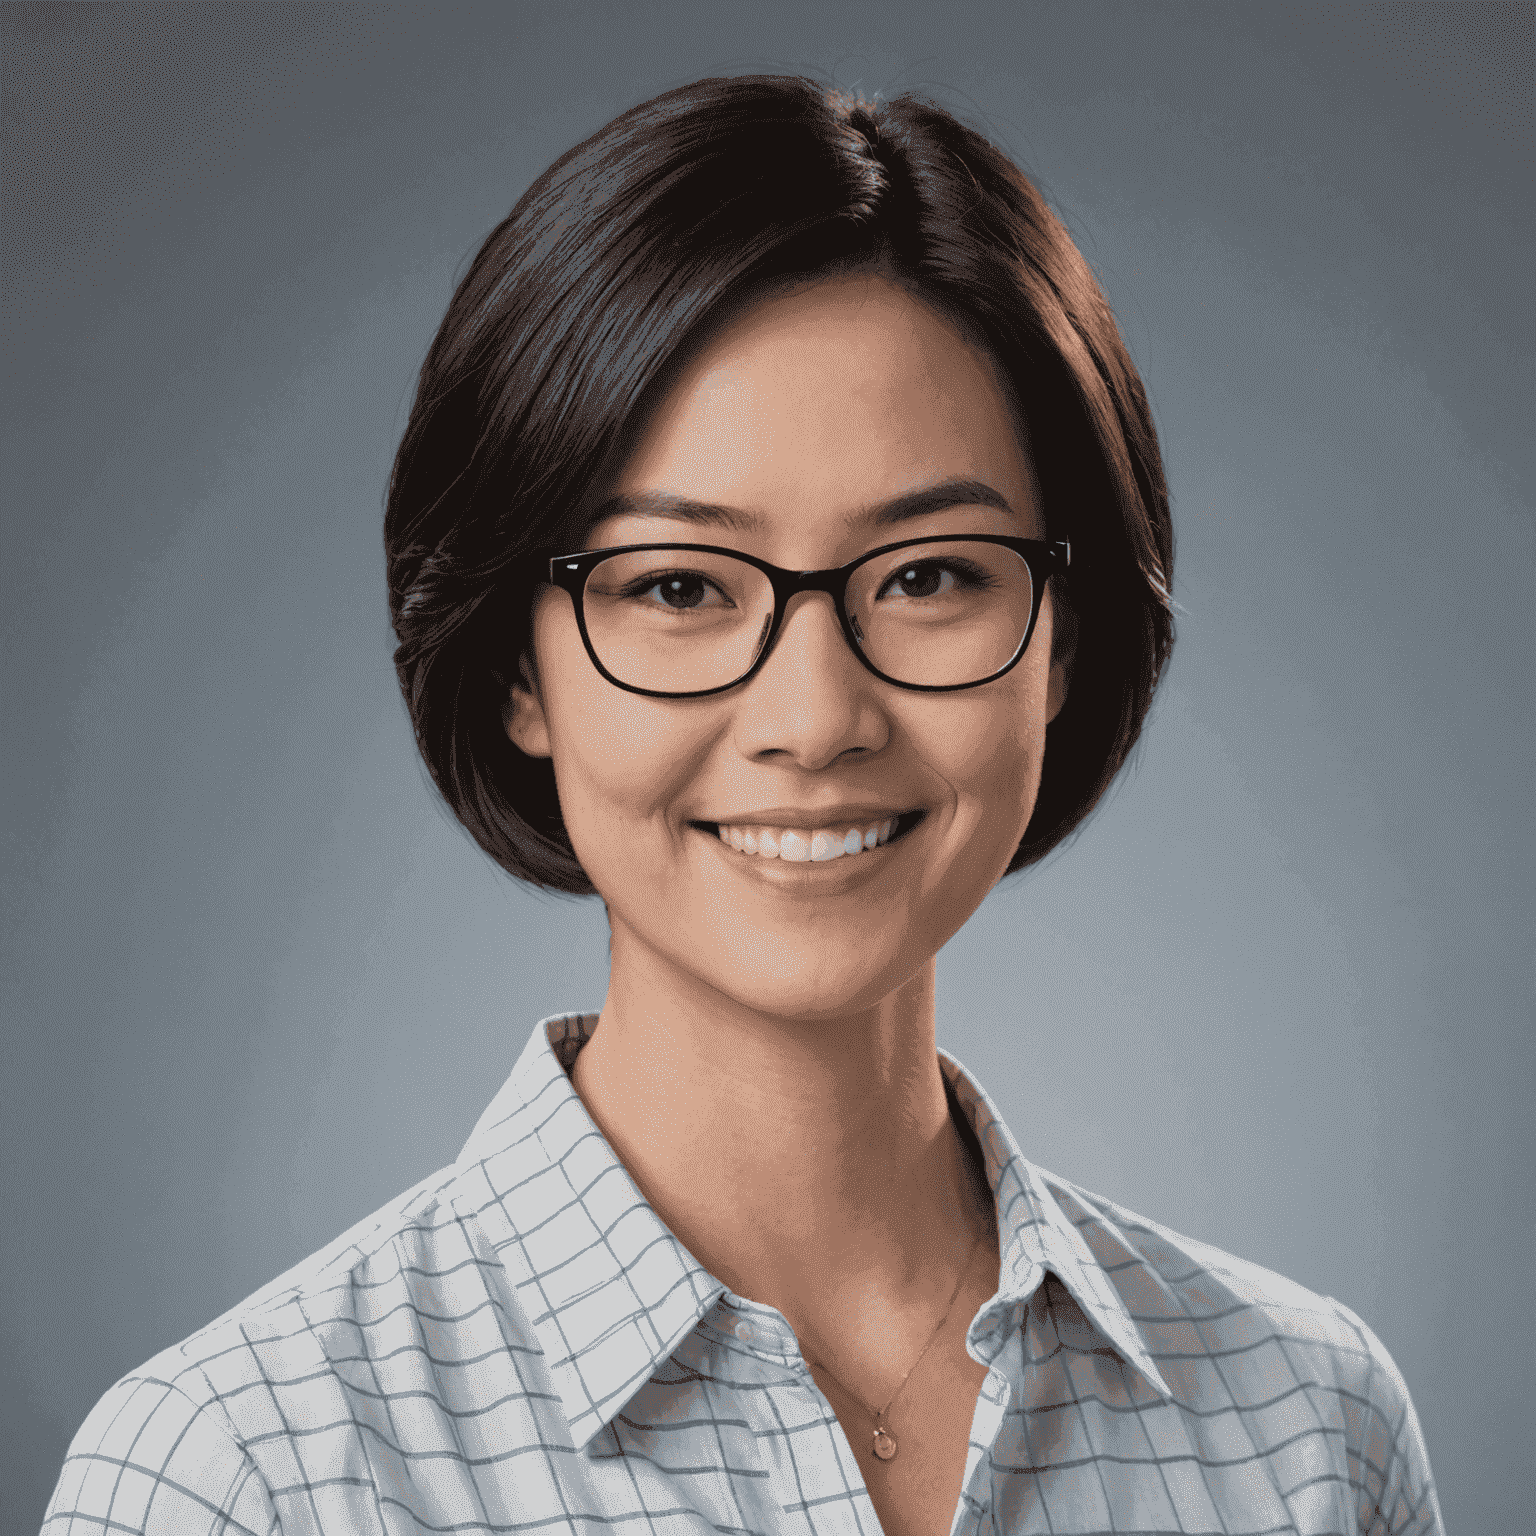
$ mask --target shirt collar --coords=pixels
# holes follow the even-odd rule
[[[596,1027],[597,1015],[563,1015],[540,1021],[506,1082],[478,1121],[456,1163],[453,1205],[461,1219],[479,1224],[502,1264],[544,1353],[578,1449],[586,1446],[721,1299],[736,1300],[686,1249],[647,1202],[582,1105],[567,1073]],[[998,1327],[1053,1271],[1091,1321],[1162,1396],[1170,1396],[1117,1291],[1032,1164],[1025,1160],[992,1102],[955,1059],[940,1049],[940,1064],[982,1147],[997,1208],[1002,1259],[999,1293],[973,1324],[972,1336]]]
[[[982,1149],[997,1211],[1000,1251],[999,1292],[973,1323],[972,1336],[986,1332],[1027,1302],[1049,1272],[1056,1275],[1089,1320],[1162,1398],[1171,1400],[1173,1395],[1151,1358],[1120,1293],[1078,1229],[1047,1186],[1049,1176],[1025,1158],[993,1102],[955,1057],[939,1048],[940,1066]],[[1140,1257],[1128,1249],[1128,1258]]]

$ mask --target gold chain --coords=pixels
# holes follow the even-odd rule
[[[958,1277],[946,1308],[921,1351],[884,1407],[871,1415],[875,1421],[872,1450],[876,1458],[888,1462],[896,1456],[898,1448],[897,1441],[884,1424],[885,1414],[900,1394],[913,1372],[931,1347],[951,1312],[961,1286],[984,1236],[984,1231],[976,1240]],[[822,1362],[817,1362],[817,1367],[825,1372],[835,1383],[867,1412],[872,1411]]]

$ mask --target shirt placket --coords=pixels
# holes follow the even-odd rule
[[[953,1536],[990,1536],[994,1534],[992,1472],[994,1454],[1005,1419],[1022,1380],[1023,1350],[1018,1316],[1012,1309],[1008,1315],[974,1329],[970,1336],[980,1359],[988,1363],[988,1375],[981,1388],[973,1418],[961,1498],[953,1528]]]
[[[731,1373],[738,1375],[744,1360],[760,1372],[761,1387],[742,1399],[770,1476],[753,1491],[752,1528],[767,1532],[796,1531],[805,1536],[878,1536],[879,1523],[854,1455],[835,1416],[805,1362],[792,1328],[776,1309],[727,1294],[699,1330],[718,1349],[734,1355],[737,1363]]]
[[[809,1394],[828,1421],[826,1429],[848,1497],[838,1500],[835,1490],[775,1487],[772,1494],[781,1510],[804,1514],[806,1530],[816,1536],[876,1536],[878,1522],[857,1459],[832,1408],[806,1365],[788,1321],[772,1309],[733,1297],[723,1299],[709,1324],[739,1351],[745,1350],[770,1369],[790,1368],[794,1379],[768,1391]],[[952,1536],[981,1536],[992,1531],[991,1467],[995,1448],[1022,1369],[1022,1353],[1016,1317],[1010,1312],[979,1319],[969,1334],[976,1354],[989,1367],[974,1410],[961,1493],[952,1527]],[[781,1422],[792,1414],[778,1413],[773,1416]]]

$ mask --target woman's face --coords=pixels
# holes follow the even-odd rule
[[[1038,790],[1047,725],[1065,700],[1065,659],[1052,663],[1052,604],[1049,590],[1025,658],[1002,678],[963,691],[920,694],[875,678],[848,648],[828,594],[797,594],[766,664],[748,683],[709,697],[670,700],[636,695],[605,681],[585,654],[570,596],[546,586],[534,603],[535,690],[514,689],[507,733],[526,753],[552,757],[562,811],[576,854],[609,909],[615,968],[632,955],[689,991],[701,984],[755,1011],[807,1021],[873,1006],[924,967],[999,880],[1024,834]],[[831,278],[765,301],[720,333],[690,362],[645,429],[612,491],[653,500],[595,525],[585,547],[672,541],[729,546],[797,571],[835,567],[896,539],[971,533],[1045,537],[1032,465],[992,362],[940,316],[883,277]],[[834,859],[793,860],[736,850],[717,835],[717,825],[785,833],[848,832],[916,811],[921,820],[886,845]],[[980,481],[1003,505],[952,505],[891,526],[872,515],[882,502],[950,480]],[[730,510],[706,525],[656,503],[670,496]]]

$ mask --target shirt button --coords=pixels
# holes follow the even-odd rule
[[[751,1344],[756,1339],[757,1331],[753,1324],[745,1319],[740,1319],[734,1325],[733,1332],[739,1341],[746,1344]]]

